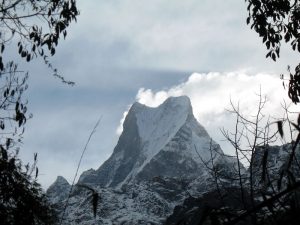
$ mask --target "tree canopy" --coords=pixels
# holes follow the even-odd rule
[[[258,33],[266,47],[268,52],[267,51],[266,57],[276,61],[276,59],[280,57],[280,50],[283,42],[290,44],[293,51],[297,51],[300,52],[300,2],[297,0],[245,0],[247,3],[247,9],[249,14],[247,18],[247,24]],[[292,72],[288,66],[289,78],[289,82],[288,95],[294,103],[300,103],[300,62]]]
[[[79,14],[75,0],[15,0],[11,1],[1,1],[0,6],[0,25],[1,29],[0,34],[0,48],[1,52],[0,59],[0,72],[4,69],[4,64],[13,59],[4,59],[3,57],[6,45],[13,43],[17,45],[18,52],[19,56],[28,62],[37,57],[42,57],[44,61],[53,71],[55,76],[59,77],[64,82],[66,82],[62,76],[58,74],[56,70],[49,61],[48,56],[53,56],[60,39],[67,37],[67,29],[72,21],[76,21],[76,19]],[[70,81],[66,83],[72,84]]]
[[[4,0],[0,2],[0,108],[0,218],[1,224],[7,225],[22,224],[26,225],[45,224],[53,224],[54,220],[54,215],[37,180],[39,171],[37,165],[37,152],[33,157],[33,161],[32,165],[24,165],[18,155],[22,142],[25,124],[30,115],[27,109],[27,102],[22,95],[28,87],[27,81],[28,77],[28,73],[18,70],[16,63],[18,56],[28,62],[35,58],[41,57],[49,68],[53,70],[55,76],[59,77],[62,81],[72,85],[72,82],[65,81],[62,75],[57,74],[57,70],[53,67],[48,58],[54,55],[57,46],[62,37],[65,38],[67,34],[67,29],[72,21],[76,21],[76,19],[79,14],[75,0],[14,0],[6,1]],[[8,45],[15,45],[17,50],[14,58],[9,58],[6,53]]]

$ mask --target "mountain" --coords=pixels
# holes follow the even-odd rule
[[[49,199],[51,204],[55,204],[61,201],[61,199],[65,199],[68,196],[71,186],[67,181],[66,179],[61,176],[58,176],[54,183],[47,189],[47,193],[46,193]]]
[[[263,171],[268,171],[268,178],[276,187],[278,181],[282,175],[282,172],[285,171],[290,160],[292,149],[294,143],[288,143],[280,146],[268,146],[270,145],[264,146],[256,147],[255,151],[253,155],[253,174],[255,183],[258,187],[263,184],[261,182],[263,175]],[[295,153],[289,170],[290,174],[289,176],[294,176],[293,180],[294,179],[299,179],[300,169],[299,165],[300,155],[300,148],[298,145],[295,150]],[[266,169],[262,168],[265,167]]]
[[[209,145],[217,151],[221,152],[220,147],[214,142],[210,143],[210,137],[203,127],[197,122],[193,115],[189,97],[181,96],[183,97],[172,97],[167,100],[157,108],[151,108],[139,103],[134,103],[129,112],[124,122],[122,133],[112,155],[98,170],[83,174],[79,180],[80,182],[108,187],[120,187],[124,184],[130,182],[137,182],[150,179],[156,176],[179,177],[197,177],[201,171],[201,162],[198,153],[205,160],[210,159]]]
[[[213,188],[214,181],[208,168],[217,166],[227,173],[235,167],[234,160],[224,155],[219,145],[212,140],[204,128],[195,118],[189,98],[185,96],[170,97],[158,107],[152,108],[139,103],[134,103],[130,109],[123,124],[123,131],[110,158],[96,170],[91,169],[83,173],[80,177],[78,183],[83,184],[93,189],[100,194],[101,199],[99,204],[97,221],[102,224],[162,224],[167,216],[171,214],[175,206],[182,203],[187,196],[201,194]],[[92,192],[78,186],[72,194],[66,214],[65,224],[92,224],[94,220],[89,199]],[[60,190],[60,182],[55,182],[50,188],[51,198],[56,195],[54,190]],[[66,198],[57,193],[60,200],[54,201],[56,205],[66,203]],[[67,185],[63,181],[61,185]]]
[[[163,225],[187,224],[191,225],[204,224],[227,224],[229,219],[235,219],[245,212],[254,208],[254,204],[258,206],[268,203],[268,211],[264,208],[260,209],[256,207],[255,217],[260,222],[257,224],[275,224],[274,220],[278,224],[295,224],[294,222],[299,220],[299,192],[295,196],[292,188],[299,188],[300,175],[299,159],[300,161],[300,147],[296,146],[294,154],[292,154],[295,142],[279,145],[268,145],[256,146],[252,156],[252,173],[249,167],[243,174],[243,187],[239,184],[237,179],[228,186],[222,186],[221,191],[212,190],[200,196],[196,197],[191,196],[185,199],[183,203],[175,207],[173,212],[167,219]],[[250,225],[254,223],[249,215],[240,220],[238,224],[245,225]],[[252,177],[253,185],[253,199],[251,195],[250,177]],[[212,221],[216,218],[220,222]],[[278,199],[273,196],[282,196]],[[233,178],[234,174],[229,177]],[[223,177],[219,175],[219,178]]]

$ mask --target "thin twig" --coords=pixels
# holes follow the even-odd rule
[[[75,181],[77,177],[81,162],[85,153],[87,149],[87,147],[93,135],[96,131],[96,130],[102,119],[102,115],[98,120],[89,136],[89,137],[86,143],[79,160],[76,171],[75,175],[72,182],[70,190],[68,196],[63,212],[60,222],[60,225],[62,224],[66,210],[67,209],[70,197],[75,183]]]

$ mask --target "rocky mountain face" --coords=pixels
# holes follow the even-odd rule
[[[47,191],[47,195],[50,200],[51,205],[52,204],[55,204],[61,201],[61,199],[63,199],[67,198],[68,195],[71,187],[67,180],[61,176],[58,176],[55,182],[49,187]]]
[[[166,221],[162,224],[167,225],[197,225],[201,224],[202,225],[221,224],[215,222],[211,215],[215,215],[218,219],[226,217],[226,214],[220,213],[219,214],[218,209],[224,209],[224,206],[232,211],[241,211],[244,209],[242,204],[240,200],[241,190],[237,187],[234,186],[222,189],[222,198],[220,197],[220,193],[216,190],[209,191],[198,197],[190,196],[184,200],[183,204],[179,205],[175,207],[172,215],[168,217]],[[245,197],[245,202],[247,206],[250,206],[250,198],[247,194]],[[252,225],[251,221],[247,218],[242,225]]]
[[[209,224],[213,224],[213,216],[217,217],[219,221],[228,221],[228,218],[235,218],[247,209],[253,208],[253,202],[250,193],[250,167],[243,174],[244,179],[243,186],[243,198],[242,200],[241,185],[237,182],[232,180],[231,184],[221,188],[221,196],[216,189],[197,197],[189,196],[182,204],[175,207],[173,213],[167,219],[163,225],[189,224],[187,225]],[[254,196],[254,201],[257,206],[268,198],[262,198],[263,195],[269,197],[274,196],[294,184],[300,180],[299,174],[300,174],[299,164],[300,156],[300,150],[299,145],[295,150],[295,154],[289,168],[287,173],[287,166],[291,158],[292,149],[294,143],[290,143],[279,146],[272,146],[268,145],[262,146],[257,146],[252,156],[253,165],[252,169]],[[264,215],[270,216],[271,225],[275,220],[279,224],[292,224],[291,221],[298,217],[299,211],[295,210],[291,212],[289,210],[285,211],[295,204],[300,204],[288,195],[287,195],[282,198],[280,203],[284,210],[279,207],[272,211],[261,210],[256,212],[257,218],[260,218],[260,224],[265,224],[266,221],[261,218],[268,218]],[[254,223],[249,216],[242,220],[237,224],[246,225],[250,225]],[[272,206],[277,202],[269,202],[269,209],[273,210]],[[273,216],[280,212],[279,217]],[[291,199],[293,204],[289,205]],[[230,213],[225,218],[226,213]],[[294,211],[296,215],[292,216]]]
[[[253,173],[255,180],[255,182],[258,187],[262,185],[263,170],[268,173],[268,178],[271,182],[275,183],[279,180],[282,173],[286,168],[290,160],[292,149],[293,148],[292,143],[288,143],[280,146],[273,146],[257,147],[254,153],[253,158]],[[299,179],[300,169],[299,165],[300,155],[300,149],[298,145],[297,147],[289,170],[291,173],[290,175],[294,176],[294,179]],[[277,186],[277,184],[274,185]]]
[[[189,196],[198,196],[214,188],[214,181],[209,169],[213,166],[223,167],[225,171],[230,172],[235,166],[234,160],[224,155],[219,145],[212,140],[204,128],[198,123],[193,114],[189,97],[183,96],[179,97],[171,97],[155,109],[138,103],[133,104],[124,122],[123,131],[115,148],[110,158],[96,170],[91,169],[83,173],[70,196],[64,218],[64,224],[95,224],[123,224],[162,224],[173,211],[175,206],[183,203],[184,199]],[[67,200],[66,191],[70,190],[70,186],[60,176],[55,183],[48,189],[47,194],[59,213],[62,214],[63,206]],[[97,217],[93,217],[91,201],[93,191],[79,186],[83,184],[99,194],[100,198],[97,205]]]

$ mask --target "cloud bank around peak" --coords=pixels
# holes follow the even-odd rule
[[[231,102],[235,105],[239,105],[240,112],[244,115],[249,116],[255,115],[258,106],[259,98],[259,94],[266,97],[267,101],[264,108],[264,115],[270,115],[275,118],[282,118],[284,115],[284,110],[280,104],[285,101],[288,105],[291,102],[287,95],[287,90],[284,89],[282,83],[278,75],[261,73],[250,75],[243,72],[231,72],[225,73],[212,72],[208,73],[193,73],[186,81],[182,83],[164,90],[154,91],[150,89],[142,88],[139,89],[136,96],[136,101],[151,107],[156,107],[162,103],[170,96],[179,96],[184,95],[188,96],[191,100],[194,115],[199,122],[204,126],[215,141],[219,142],[224,149],[230,148],[221,141],[225,139],[219,130],[223,127],[228,130],[233,130],[235,122],[234,116],[228,112]],[[117,133],[121,135],[123,123],[128,111],[125,111],[118,127]]]

